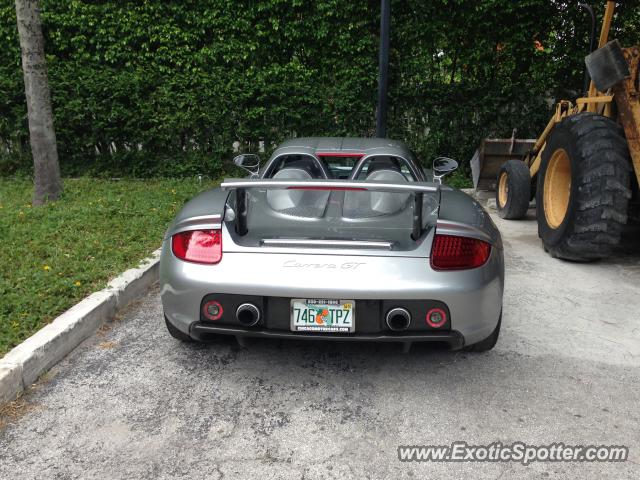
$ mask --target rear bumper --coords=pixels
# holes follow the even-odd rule
[[[160,283],[162,303],[166,317],[177,329],[196,338],[201,333],[226,333],[230,335],[259,337],[402,342],[427,341],[444,342],[456,347],[461,337],[465,345],[471,345],[488,337],[496,327],[501,312],[504,281],[503,251],[495,247],[488,262],[483,267],[466,271],[436,272],[430,269],[428,258],[336,255],[303,253],[247,253],[225,252],[222,261],[216,265],[199,265],[178,260],[172,254],[169,244],[165,240],[160,265]],[[289,313],[285,309],[290,298],[313,298],[344,299],[380,304],[375,314],[363,316],[361,307],[356,315],[356,333],[345,336],[334,334],[302,334],[291,332],[288,327]],[[270,320],[263,329],[247,329],[230,324],[200,325],[200,312],[203,299],[210,294],[243,296],[262,308],[261,298],[280,298],[282,304],[276,313],[268,304],[265,317]],[[406,331],[404,339],[384,327],[384,314],[391,306],[401,306],[408,302],[423,304],[441,301],[449,310],[450,324],[444,333],[425,331]],[[235,307],[227,310],[233,312]]]
[[[240,338],[247,337],[323,341],[370,342],[407,343],[427,342],[447,344],[450,349],[460,349],[465,345],[464,338],[458,331],[440,332],[421,332],[401,334],[309,334],[293,332],[275,331],[263,329],[253,330],[224,326],[216,326],[202,322],[196,322],[191,325],[189,335],[199,341],[206,341],[208,335],[228,335]]]

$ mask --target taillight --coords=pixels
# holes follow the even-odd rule
[[[216,264],[222,259],[221,230],[195,230],[176,233],[172,238],[172,250],[175,256],[180,259],[191,262],[203,264]]]
[[[454,270],[471,269],[479,267],[486,263],[491,253],[491,245],[483,241],[471,238],[436,234],[432,248],[431,256],[430,260],[432,268],[436,270]]]

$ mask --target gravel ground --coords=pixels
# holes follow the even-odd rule
[[[142,478],[523,478],[640,478],[640,255],[620,254],[609,261],[584,266],[551,259],[542,251],[533,217],[519,223],[496,220],[504,235],[508,271],[502,334],[496,349],[486,354],[453,353],[416,346],[405,356],[397,345],[308,343],[254,340],[242,350],[232,340],[208,345],[184,345],[169,337],[164,328],[157,289],[152,291],[105,332],[86,342],[47,375],[23,399],[24,414],[8,419],[0,432],[0,479]],[[542,446],[560,441],[567,445],[613,444],[630,446],[630,459],[623,463],[434,463],[405,463],[398,461],[397,445],[448,444],[457,441],[479,444],[523,442]]]

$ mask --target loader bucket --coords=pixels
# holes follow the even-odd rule
[[[536,139],[492,139],[488,138],[483,140],[480,146],[475,153],[471,161],[472,176],[475,190],[495,191],[496,183],[496,179],[501,166],[507,161],[513,159],[524,160],[527,155],[532,149],[536,142]]]

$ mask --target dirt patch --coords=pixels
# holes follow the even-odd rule
[[[9,424],[15,422],[27,413],[37,407],[35,404],[27,402],[25,398],[22,396],[14,401],[2,404],[0,404],[0,431]]]

